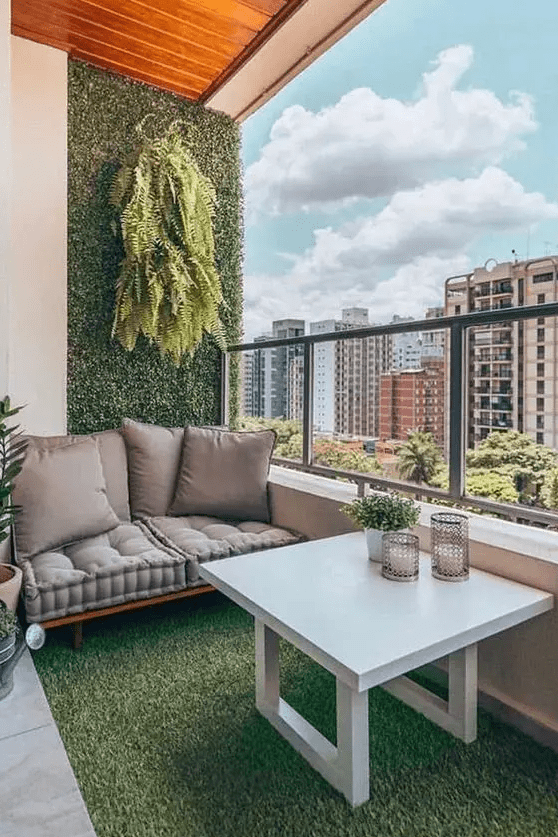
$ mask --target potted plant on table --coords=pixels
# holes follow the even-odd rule
[[[352,503],[342,506],[341,510],[355,523],[364,529],[367,543],[369,560],[381,562],[382,558],[382,537],[384,532],[407,530],[418,522],[421,508],[411,499],[407,499],[394,492],[387,493],[383,492],[356,499]]]

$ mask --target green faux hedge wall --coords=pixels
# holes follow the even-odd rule
[[[114,216],[108,200],[111,181],[122,159],[139,141],[134,127],[145,117],[144,130],[150,136],[160,136],[177,118],[188,123],[189,147],[202,172],[212,180],[218,194],[214,225],[216,265],[222,279],[224,299],[222,314],[229,345],[240,341],[242,309],[241,257],[242,253],[242,229],[239,130],[233,120],[175,96],[72,60],[68,63],[68,382],[67,389],[68,433],[84,433],[120,426],[124,417],[171,426],[220,423],[221,354],[212,337],[205,337],[191,359],[187,355],[178,369],[142,337],[132,352],[127,352],[110,336],[114,309],[115,285],[122,253],[110,227]],[[238,367],[232,368],[230,404],[238,403]]]

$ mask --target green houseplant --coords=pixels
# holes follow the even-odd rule
[[[4,601],[0,598],[0,667],[12,657],[15,649],[16,631],[16,617],[15,612],[8,608]]]
[[[23,408],[19,407],[11,408],[10,399],[6,396],[0,403],[0,543],[4,542],[9,536],[10,528],[18,509],[12,502],[11,497],[14,480],[21,470],[27,445],[18,426],[11,423],[10,419]],[[19,596],[22,574],[19,568],[10,564],[0,564],[0,599],[7,603],[8,607],[15,610]]]
[[[418,522],[420,511],[419,505],[411,499],[407,499],[394,492],[383,492],[356,499],[352,503],[342,506],[341,510],[356,524],[364,529],[368,548],[369,560],[381,561],[381,553],[382,533],[407,529]]]
[[[212,223],[216,194],[212,182],[202,174],[190,153],[176,122],[162,138],[150,140],[144,137],[140,145],[125,161],[115,176],[110,201],[117,208],[124,254],[117,283],[115,312],[112,333],[128,351],[132,351],[139,335],[143,334],[178,366],[185,352],[192,352],[206,333],[213,334],[221,348],[225,348],[224,330],[219,317],[219,307],[223,300],[221,281],[214,263],[214,240]],[[137,133],[143,134],[141,122]]]

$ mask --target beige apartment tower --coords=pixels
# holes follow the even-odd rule
[[[557,317],[537,318],[470,329],[469,348],[468,407],[467,445],[472,448],[495,430],[515,429],[526,433],[539,443],[558,450],[558,396],[556,384],[558,371]],[[472,273],[447,279],[445,289],[445,314],[450,316],[478,310],[491,310],[548,303],[558,300],[558,256],[546,256],[538,259],[502,263],[475,269]]]

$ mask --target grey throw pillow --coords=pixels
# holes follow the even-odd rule
[[[15,519],[16,546],[22,557],[38,554],[51,548],[103,533],[119,525],[119,520],[108,501],[105,480],[98,448],[93,439],[87,439],[82,442],[54,448],[41,448],[29,445],[22,470],[16,479],[13,494],[13,502],[21,507]]]
[[[127,450],[130,506],[133,517],[139,518],[165,515],[174,495],[183,441],[183,428],[167,428],[160,426],[141,423],[130,419],[124,419],[122,430]]]
[[[250,432],[237,432],[189,426],[185,428],[182,455],[175,495],[168,511],[170,515],[204,515],[227,519],[269,522],[270,517],[268,504],[267,485],[270,461],[276,437],[274,430]]]

